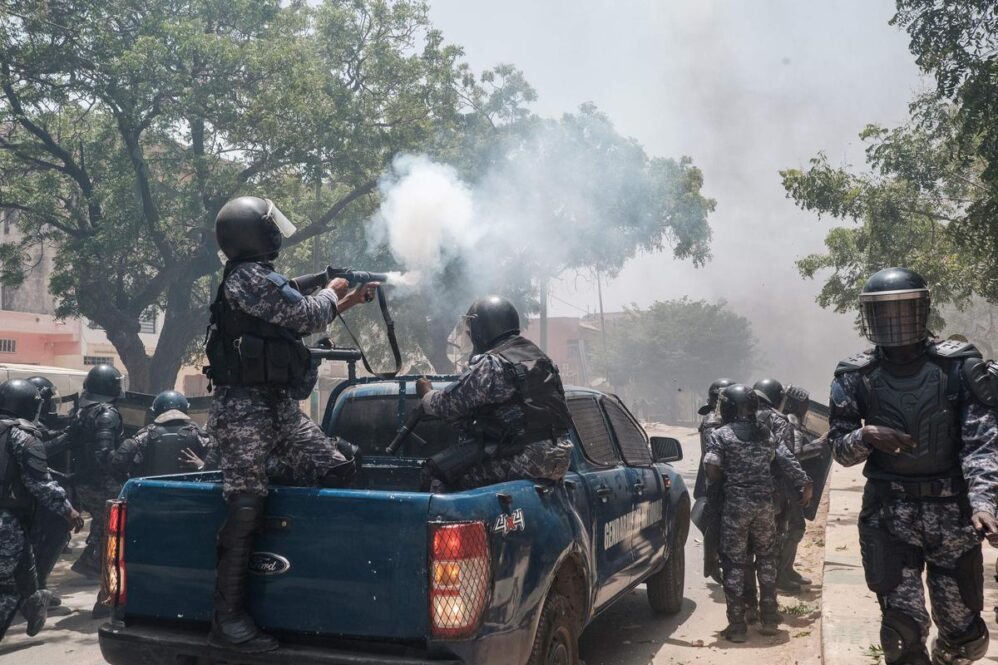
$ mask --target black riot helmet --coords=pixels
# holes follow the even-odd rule
[[[27,381],[35,386],[42,398],[41,414],[57,415],[59,395],[57,388],[48,378],[40,375],[28,377]]]
[[[754,391],[766,402],[773,408],[778,410],[782,407],[786,394],[784,387],[780,381],[770,378],[757,381],[753,387]]]
[[[151,408],[154,418],[168,411],[175,410],[187,413],[189,407],[189,403],[186,397],[180,392],[173,390],[166,390],[157,395],[152,404]]]
[[[473,346],[473,354],[480,354],[494,347],[496,343],[509,336],[520,333],[520,318],[515,306],[506,298],[494,294],[477,300],[471,305],[464,318],[464,323]]]
[[[705,415],[714,410],[717,404],[720,393],[722,389],[734,384],[733,380],[726,378],[721,378],[714,381],[709,387],[707,404],[701,407],[697,412],[701,415]]]
[[[914,271],[904,268],[887,268],[876,273],[867,281],[860,295],[862,333],[872,342],[880,347],[895,347],[915,344],[925,340],[930,336],[927,328],[930,308],[930,295],[925,280]]]
[[[720,415],[723,423],[744,422],[755,422],[759,402],[759,398],[754,390],[743,384],[734,384],[723,389],[720,393],[719,404]]]
[[[25,379],[13,379],[0,384],[0,413],[29,421],[35,421],[40,411],[43,399],[36,387]]]
[[[274,204],[271,200],[252,196],[242,196],[228,201],[217,214],[215,222],[216,239],[222,252],[228,260],[272,260],[277,257],[282,244],[282,237],[290,237],[295,231],[295,227]]]
[[[123,396],[122,381],[122,375],[114,366],[107,364],[99,364],[90,369],[83,383],[83,400],[90,402],[110,402]]]

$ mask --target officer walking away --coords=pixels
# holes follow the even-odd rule
[[[73,572],[98,580],[101,574],[101,558],[104,551],[105,529],[105,502],[117,496],[121,488],[110,474],[110,458],[124,437],[122,417],[115,403],[123,396],[122,374],[110,364],[99,364],[90,369],[84,381],[78,409],[74,412],[69,427],[62,438],[69,447],[76,497],[80,510],[90,513],[91,521],[85,550],[72,567]],[[48,454],[58,454],[60,446],[47,446]],[[101,614],[103,606],[99,599],[94,612]]]
[[[982,618],[983,598],[982,534],[996,535],[998,526],[994,516],[998,474],[995,364],[983,361],[977,349],[967,342],[931,340],[927,327],[931,297],[923,277],[906,268],[887,268],[870,277],[860,295],[862,331],[877,346],[839,363],[831,388],[829,440],[836,460],[847,467],[864,461],[867,480],[858,527],[867,585],[877,594],[882,610],[881,643],[887,664],[969,664],[987,654],[989,632]],[[930,661],[926,645],[930,624],[921,583],[925,567],[933,619],[938,629]]]
[[[537,346],[520,335],[520,317],[514,305],[505,298],[493,295],[476,300],[461,321],[459,339],[472,347],[469,368],[446,390],[433,390],[429,380],[422,378],[417,382],[417,392],[425,413],[456,423],[460,431],[459,444],[433,457],[428,463],[434,481],[431,490],[466,489],[517,479],[543,479],[554,481],[562,479],[569,468],[572,446],[568,434],[572,426],[564,391],[557,367]],[[446,461],[454,458],[461,460],[454,465]]]
[[[778,589],[795,594],[801,592],[801,587],[811,585],[812,581],[796,571],[793,566],[796,559],[799,544],[803,539],[806,529],[804,509],[795,493],[792,483],[777,471],[776,495],[777,507],[777,530],[780,541],[777,582]],[[796,458],[800,451],[797,446],[800,440],[792,423],[781,410],[785,400],[786,392],[781,382],[770,378],[757,381],[753,387],[761,400],[758,418]]]
[[[43,589],[47,589],[47,580],[71,538],[70,528],[63,516],[48,510],[44,505],[38,504],[32,520],[29,539],[34,552],[37,571],[38,586]],[[58,439],[68,425],[68,420],[58,413],[58,392],[55,385],[47,378],[39,375],[25,379],[37,389],[42,399],[41,409],[36,424],[38,431],[37,437],[47,446]],[[64,474],[70,469],[65,454],[50,456],[46,453],[50,473],[66,492],[72,502],[75,498],[71,487]],[[61,598],[50,591],[49,608],[61,605]],[[61,458],[62,463],[56,472],[55,458]]]
[[[227,260],[212,310],[205,350],[210,364],[205,371],[215,388],[207,429],[218,441],[228,515],[218,534],[218,563],[210,644],[246,652],[265,652],[279,647],[276,639],[260,631],[244,607],[247,568],[254,535],[262,523],[269,479],[288,484],[338,486],[350,482],[354,471],[353,447],[328,437],[299,408],[298,401],[311,393],[317,373],[303,340],[304,336],[325,329],[337,315],[356,304],[373,300],[375,282],[349,292],[347,280],[336,279],[312,296],[304,296],[293,287],[288,278],[276,272],[272,263],[278,256],[283,237],[290,236],[295,228],[270,200],[249,196],[233,199],[223,206],[215,221],[216,239]]]
[[[150,408],[154,421],[137,432],[134,437],[125,440],[112,456],[111,463],[112,472],[119,481],[137,477],[174,474],[206,468],[218,468],[218,448],[212,438],[188,416],[189,402],[181,392],[169,390],[157,395]]]
[[[42,400],[36,388],[25,380],[11,380],[0,384],[0,640],[4,636],[18,606],[27,622],[26,633],[32,637],[41,630],[47,617],[49,593],[38,587],[33,553],[27,534],[32,513],[36,505],[44,506],[47,510],[59,515],[78,532],[83,525],[82,518],[70,504],[64,490],[49,476],[43,444],[36,436],[37,429],[34,425]]]
[[[753,574],[753,555],[759,584],[761,634],[776,635],[781,618],[777,606],[776,587],[778,545],[773,501],[774,481],[771,465],[775,462],[783,473],[795,483],[804,502],[810,502],[812,489],[810,480],[790,452],[757,419],[759,400],[757,394],[747,386],[736,384],[723,389],[720,398],[720,414],[723,425],[709,432],[704,462],[711,483],[723,481],[724,501],[722,512],[721,555],[728,624],[722,635],[731,642],[746,642],[747,634],[744,597],[747,577]]]

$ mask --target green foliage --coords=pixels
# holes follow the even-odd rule
[[[646,309],[631,308],[619,319],[608,321],[607,348],[606,358],[597,360],[597,367],[606,367],[609,381],[614,386],[632,386],[655,405],[669,407],[669,398],[677,389],[702,394],[711,382],[721,376],[749,376],[756,353],[756,341],[749,321],[731,311],[724,302],[713,303],[684,298],[679,300],[657,301]]]

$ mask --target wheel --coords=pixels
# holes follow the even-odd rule
[[[650,577],[646,580],[648,601],[653,611],[660,614],[675,614],[680,611],[684,597],[685,573],[685,551],[682,545],[678,544],[673,548],[672,552],[663,569]]]
[[[571,606],[567,598],[558,591],[552,590],[545,601],[531,653],[528,665],[578,665],[578,638]]]

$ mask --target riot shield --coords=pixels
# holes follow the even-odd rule
[[[831,446],[827,442],[826,437],[819,437],[806,444],[798,458],[802,467],[811,479],[814,485],[813,498],[812,502],[803,509],[805,518],[810,521],[814,520],[831,468],[832,458]]]
[[[211,395],[195,397],[188,398],[189,404],[188,416],[202,428],[206,426],[208,416],[213,399]]]
[[[705,578],[712,578],[719,583],[721,579],[720,558],[720,547],[723,498],[723,484],[719,482],[709,483],[707,490],[706,505],[704,510],[705,526],[703,542],[704,559],[703,564],[703,574]]]
[[[115,404],[122,418],[126,438],[134,436],[138,430],[145,426],[149,422],[150,408],[156,395],[127,391],[125,396],[117,400]]]

